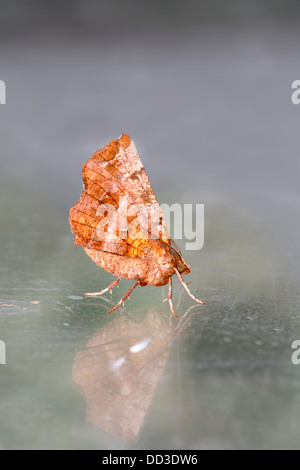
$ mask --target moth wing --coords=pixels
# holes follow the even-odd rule
[[[99,174],[104,178],[117,186],[116,191],[127,198],[129,211],[131,206],[138,215],[139,223],[143,228],[143,232],[149,238],[159,239],[170,246],[170,237],[166,223],[152,188],[133,141],[127,134],[123,134],[118,140],[112,140],[108,145],[97,151],[89,161],[83,166],[83,178],[94,181],[97,180]]]
[[[124,207],[120,206],[116,197],[117,193],[113,191],[113,186],[110,181],[106,179],[102,179],[100,183],[92,182],[85,182],[85,188],[78,203],[71,209],[69,220],[74,236],[74,241],[77,245],[81,245],[85,250],[95,250],[117,255],[143,258],[148,257],[146,244],[142,242],[142,236],[146,241],[146,236],[143,237],[143,232],[137,232],[137,238],[131,240],[125,232],[121,234],[120,227],[120,221],[123,221],[123,226],[128,219],[123,213]],[[128,202],[126,197],[123,193],[122,200]],[[132,223],[129,227],[134,228]],[[88,251],[91,255],[92,251]]]
[[[111,141],[108,145],[97,151],[83,167],[82,171],[84,184],[84,190],[79,201],[70,211],[70,223],[74,236],[74,242],[89,250],[97,250],[133,258],[151,258],[150,238],[158,238],[170,246],[170,238],[166,224],[144,168],[131,138],[124,133],[118,140]]]

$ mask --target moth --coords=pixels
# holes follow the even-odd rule
[[[98,266],[116,276],[115,280],[106,288],[99,292],[85,294],[95,296],[112,290],[119,282],[123,278],[135,280],[134,284],[109,313],[118,308],[130,295],[137,285],[144,286],[148,285],[159,286],[169,284],[169,291],[166,299],[174,316],[177,317],[172,301],[172,276],[177,275],[179,281],[192,299],[201,304],[205,304],[193,295],[184,281],[182,276],[190,273],[190,268],[184,259],[178,246],[170,237],[166,223],[152,188],[133,141],[127,134],[123,134],[119,139],[113,140],[94,154],[82,167],[82,175],[84,183],[84,189],[78,202],[70,211],[69,221],[74,237],[75,244],[82,246],[84,250]]]

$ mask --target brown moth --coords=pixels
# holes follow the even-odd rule
[[[80,245],[96,264],[117,277],[106,289],[96,293],[89,293],[85,295],[101,295],[116,286],[121,278],[132,279],[136,282],[109,313],[118,308],[130,295],[136,286],[144,286],[148,285],[161,286],[169,284],[168,302],[173,315],[177,317],[173,307],[172,298],[172,276],[176,274],[180,282],[192,298],[197,302],[204,304],[201,300],[196,299],[181,276],[190,273],[190,268],[183,258],[179,248],[170,237],[166,223],[132,139],[124,133],[118,140],[113,140],[93,155],[82,168],[82,173],[84,184],[84,190],[78,203],[71,209],[69,219],[74,236],[75,244]]]

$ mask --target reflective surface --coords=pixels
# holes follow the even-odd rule
[[[1,42],[0,50],[2,57],[1,78],[7,82],[7,104],[0,107],[1,188],[0,339],[6,343],[7,365],[0,365],[0,446],[5,449],[28,448],[113,449],[117,448],[184,449],[299,448],[300,369],[291,362],[293,340],[300,339],[299,320],[300,293],[299,151],[298,144],[300,108],[292,105],[290,83],[298,78],[297,28],[267,24],[241,34],[236,26],[222,31],[218,27],[142,34],[125,38],[38,32]],[[125,131],[134,139],[160,203],[205,203],[205,246],[200,252],[184,251],[184,241],[178,241],[191,268],[191,291],[206,302],[205,307],[195,305],[174,281],[174,305],[181,319],[176,320],[162,301],[168,292],[160,288],[137,288],[124,308],[107,317],[106,312],[132,284],[124,279],[111,297],[85,298],[83,292],[100,290],[111,282],[112,277],[93,264],[79,247],[74,247],[68,223],[68,211],[81,193],[81,167],[92,152]]]

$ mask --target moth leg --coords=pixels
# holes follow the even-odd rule
[[[170,309],[173,315],[177,318],[178,318],[178,316],[175,311],[173,306],[172,299],[172,295],[173,291],[172,286],[172,279],[170,276],[169,281],[169,289],[168,296],[164,301],[164,302],[167,301],[169,302]]]
[[[185,289],[190,297],[197,302],[201,304],[205,304],[206,303],[196,298],[191,292],[187,286],[178,270],[175,268],[174,268],[177,275],[181,284],[182,284]]]
[[[124,304],[124,301],[130,296],[132,292],[139,284],[139,282],[136,282],[127,292],[121,299],[114,308],[113,308],[107,312],[109,314],[118,308],[119,308],[122,303]]]
[[[114,280],[108,287],[104,289],[100,292],[90,293],[85,293],[86,296],[99,296],[103,294],[109,290],[112,295],[112,289],[118,284],[121,279],[122,278],[118,278]]]

